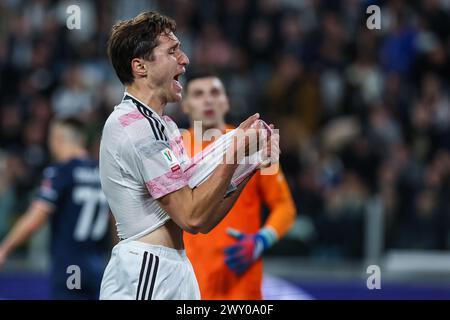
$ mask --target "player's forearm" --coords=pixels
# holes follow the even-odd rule
[[[51,208],[46,204],[38,200],[34,200],[27,212],[22,216],[14,226],[1,245],[2,251],[8,254],[23,243],[37,230],[47,221]]]
[[[192,191],[192,208],[190,214],[191,220],[195,222],[194,225],[202,226],[209,225],[213,216],[216,212],[217,208],[223,200],[227,190],[231,182],[232,177],[237,167],[237,164],[220,164],[206,181]]]
[[[227,197],[222,199],[214,210],[210,217],[209,216],[208,223],[204,227],[201,232],[206,233],[210,232],[217,224],[219,224],[226,215],[232,208],[250,179],[251,179],[256,171],[255,171],[246,178],[246,179],[239,184],[238,188],[234,191]]]
[[[270,226],[276,231],[278,238],[283,237],[289,230],[295,222],[296,214],[296,208],[294,203],[290,197],[288,199],[284,199],[275,205],[274,207],[270,208],[270,212],[266,222],[266,226]]]
[[[202,226],[200,232],[201,232],[205,225],[209,225],[214,218],[212,216],[217,213],[217,208],[223,200],[227,190],[231,182],[234,173],[238,166],[239,160],[244,155],[244,151],[246,147],[244,139],[233,139],[231,145],[226,152],[223,159],[223,163],[219,164],[207,180],[193,191],[193,206],[191,212],[191,217],[196,225]]]
[[[210,222],[211,216],[225,195],[237,166],[236,164],[220,164],[206,181],[196,188],[192,189],[187,186],[177,191],[160,198],[158,201],[161,206],[180,227],[187,232],[194,233],[202,232],[205,226]]]
[[[182,229],[191,233],[206,232],[211,229],[211,225],[216,225],[224,216],[235,202],[239,192],[235,196],[225,203],[222,202],[229,187],[233,176],[238,166],[239,160],[248,154],[248,145],[252,144],[251,140],[244,138],[235,138],[226,152],[223,163],[219,164],[207,180],[198,186],[197,188],[191,189],[187,186],[177,191],[161,197],[158,201],[161,206]],[[250,116],[248,126],[253,118]]]
[[[7,254],[8,254],[27,240],[30,236],[37,228],[34,222],[30,218],[28,214],[23,215],[19,220],[4,240],[1,245],[2,250]]]

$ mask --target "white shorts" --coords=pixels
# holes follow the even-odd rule
[[[133,241],[119,243],[113,248],[111,258],[105,270],[101,284],[100,297],[101,300],[148,300],[154,299],[193,300],[200,300],[200,293],[197,281],[191,264],[186,255],[184,250],[178,250],[156,245],[151,245],[141,242]]]

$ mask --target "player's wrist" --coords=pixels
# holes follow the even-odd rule
[[[239,155],[243,153],[242,152],[238,150],[238,146],[233,141],[230,146],[226,151],[224,157],[223,162],[225,165],[233,168],[236,169],[239,162]]]
[[[271,247],[277,242],[278,238],[278,237],[275,230],[271,227],[270,226],[266,226],[266,227],[261,228],[256,235],[260,240],[262,243],[263,247],[263,251],[265,251]]]
[[[241,129],[236,129],[236,133],[232,136],[231,141],[230,147],[227,151],[226,156],[226,162],[224,163],[231,164],[235,164],[237,168],[237,166],[247,155],[245,140],[245,134],[240,131],[237,131]]]

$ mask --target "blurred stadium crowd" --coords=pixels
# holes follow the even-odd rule
[[[320,0],[158,1],[122,0],[100,1],[2,0],[0,4],[0,239],[27,206],[41,175],[41,169],[50,162],[46,141],[49,122],[54,117],[77,116],[87,124],[92,153],[96,155],[102,126],[108,114],[121,99],[123,90],[107,60],[106,41],[111,27],[116,20],[130,17],[143,10],[154,9],[173,17],[177,23],[177,33],[191,62],[187,69],[214,71],[224,79],[231,101],[230,123],[236,123],[252,112],[257,112],[280,128],[282,148],[281,163],[294,195],[300,218],[311,226],[290,249],[290,254],[317,258],[342,259],[363,257],[363,225],[367,203],[374,198],[381,199],[385,221],[385,248],[446,249],[450,247],[450,99],[449,95],[450,59],[450,3],[444,0],[412,1],[365,1],[353,0],[331,1]],[[68,30],[66,9],[71,3],[81,6],[81,30]],[[381,30],[368,30],[366,9],[371,3],[381,6]],[[169,114],[186,127],[187,119],[176,105],[170,105]]]

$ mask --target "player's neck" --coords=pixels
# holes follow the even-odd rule
[[[60,156],[58,160],[58,161],[62,162],[66,162],[75,159],[84,158],[88,156],[88,151],[83,148],[76,148],[74,149],[68,150],[62,154]]]
[[[161,99],[157,91],[150,88],[135,81],[132,85],[126,87],[126,91],[133,96],[157,113],[162,117],[163,112],[166,102]]]
[[[224,133],[226,129],[226,127],[225,122],[222,121],[212,126],[203,126],[202,124],[202,131],[203,133],[208,130],[211,129],[217,129]],[[193,129],[195,127],[193,122],[192,121],[190,127]]]

